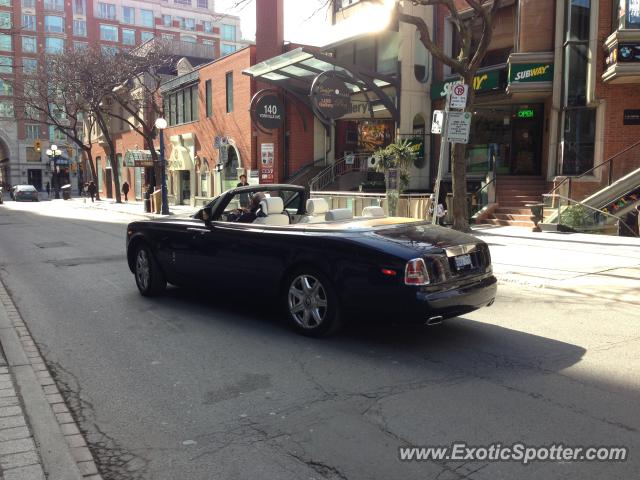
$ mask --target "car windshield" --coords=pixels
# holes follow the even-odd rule
[[[21,186],[17,186],[17,191],[36,191],[35,187],[34,187],[30,185],[19,185]]]

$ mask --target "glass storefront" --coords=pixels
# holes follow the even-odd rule
[[[481,107],[476,109],[470,135],[470,141],[467,148],[467,173],[478,173],[483,174],[489,171],[493,162],[495,162],[496,173],[510,175],[536,175],[541,173],[541,152],[544,114],[543,105],[537,104],[519,104],[488,107]]]

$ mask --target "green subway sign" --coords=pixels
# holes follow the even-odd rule
[[[534,64],[511,64],[509,72],[509,84],[538,82],[553,82],[553,64],[547,63],[543,64],[539,62]]]
[[[502,68],[479,73],[474,77],[473,86],[474,90],[478,93],[490,91],[500,88],[500,75]],[[463,83],[459,78],[455,78],[443,82],[439,82],[432,84],[430,93],[432,101],[433,100],[444,98],[451,92],[454,86]]]

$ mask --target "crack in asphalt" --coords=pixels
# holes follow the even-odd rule
[[[325,479],[330,480],[336,479],[339,480],[348,480],[348,477],[335,467],[315,460],[304,458],[303,456],[299,455],[289,452],[288,456],[304,464],[319,474]]]
[[[93,403],[83,397],[83,392],[78,378],[58,363],[47,359],[43,347],[39,344],[44,359],[58,388],[87,443],[101,475],[104,480],[145,480],[148,471],[149,461],[142,457],[129,451],[123,447],[111,436],[102,430],[98,424]]]

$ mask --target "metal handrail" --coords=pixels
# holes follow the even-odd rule
[[[620,156],[636,147],[640,146],[640,141],[639,141],[625,148],[608,159],[593,167],[579,175],[574,177],[568,176],[564,179],[555,187],[548,194],[552,194],[555,192],[563,185],[567,182],[570,182],[574,179],[578,179],[583,177],[590,173],[591,173],[605,165],[610,164],[614,160]],[[612,170],[610,167],[609,171],[608,180],[607,186],[610,186],[612,182]]]
[[[319,173],[309,181],[309,186],[311,190],[316,191],[321,190],[335,181],[338,177],[347,173],[368,170],[368,160],[371,155],[369,154],[350,154],[352,155],[347,155],[330,165]]]
[[[633,236],[638,237],[639,235],[635,233],[633,229],[625,222],[618,216],[598,209],[590,206],[586,204],[564,196],[558,194],[552,193],[547,194],[543,194],[543,198],[550,197],[556,197],[571,203],[579,205],[587,209],[603,215],[607,217],[611,217],[615,219],[621,223],[627,230],[633,234]],[[561,220],[558,218],[558,222]]]

